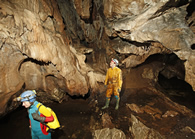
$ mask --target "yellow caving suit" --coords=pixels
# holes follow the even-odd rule
[[[114,91],[114,95],[118,97],[119,99],[119,94],[118,89],[122,90],[121,89],[122,85],[122,73],[121,69],[117,68],[119,67],[114,67],[113,69],[111,68],[110,67],[107,71],[105,82],[105,86],[106,84],[107,86],[106,96],[109,100],[111,96]]]

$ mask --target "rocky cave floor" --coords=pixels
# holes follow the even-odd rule
[[[119,110],[114,110],[116,101],[114,97],[112,96],[109,109],[101,110],[105,103],[105,94],[88,94],[88,97],[84,98],[74,97],[69,97],[68,100],[61,103],[54,103],[44,104],[52,108],[55,112],[61,124],[62,128],[58,130],[52,135],[54,139],[89,139],[94,138],[94,132],[100,129],[107,128],[115,128],[123,131],[127,139],[139,138],[141,136],[150,136],[144,135],[144,131],[150,134],[151,130],[146,131],[146,129],[153,129],[159,133],[166,139],[195,139],[195,93],[189,85],[185,82],[174,78],[168,80],[159,75],[159,82],[155,85],[149,86],[149,84],[137,75],[141,75],[143,69],[149,65],[145,65],[137,69],[131,69],[131,80],[126,80],[130,86],[124,86],[120,95],[121,98]],[[0,119],[0,139],[30,139],[29,123],[26,109],[21,106],[14,111],[8,114],[4,117]],[[132,115],[136,117],[138,121],[142,123],[137,125],[137,129],[132,117]],[[138,138],[137,134],[141,134]],[[100,137],[95,139],[101,139]]]
[[[104,105],[105,101],[104,95],[102,94],[92,98],[90,97],[86,99],[78,99],[80,98],[69,99],[69,101],[61,103],[45,104],[53,109],[56,113],[62,126],[62,130],[57,130],[55,134],[53,134],[53,139],[64,139],[68,138],[75,139],[88,139],[93,138],[94,130],[105,128],[116,128],[123,131],[127,138],[131,139],[134,135],[129,132],[129,128],[132,124],[131,119],[131,113],[141,122],[146,126],[157,131],[166,138],[175,139],[182,139],[187,138],[191,139],[195,138],[195,118],[192,116],[195,110],[195,95],[188,96],[187,98],[182,97],[182,99],[178,96],[179,99],[175,99],[174,101],[182,104],[191,109],[192,111],[190,112],[182,107],[178,107],[176,103],[173,103],[167,99],[162,98],[163,94],[160,95],[154,90],[150,88],[141,88],[137,89],[131,90],[131,93],[121,93],[121,101],[119,110],[114,110],[115,104],[115,98],[112,99],[109,108],[105,110],[101,110],[101,107]],[[2,139],[30,139],[30,131],[28,127],[28,119],[26,109],[20,107],[0,120],[0,127],[1,135],[0,135]],[[109,115],[109,119],[102,119],[107,117],[102,115]],[[166,113],[168,111],[172,111],[172,114]]]

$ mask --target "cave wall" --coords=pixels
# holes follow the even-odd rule
[[[13,98],[13,95],[22,90],[31,89],[41,90],[48,94],[56,91],[63,93],[67,92],[71,95],[85,95],[88,91],[89,86],[88,81],[87,72],[89,69],[84,63],[81,66],[80,63],[86,59],[84,58],[78,60],[79,54],[78,55],[73,47],[72,49],[71,39],[66,34],[64,30],[65,27],[57,5],[56,1],[48,1],[42,0],[38,1],[20,0],[14,1],[16,0],[4,1],[2,0],[0,6],[0,24],[1,28],[0,35],[0,53],[1,58],[0,67],[1,71],[0,84],[0,113],[5,113],[8,102]],[[60,83],[53,87],[49,84],[48,75],[60,80]]]
[[[115,1],[113,2],[108,0],[107,2],[109,6],[113,9],[117,7],[117,11],[120,11],[120,14],[117,13],[111,10],[107,11],[109,9],[106,9],[107,17],[111,20],[106,28],[107,34],[112,37],[118,36],[124,40],[131,43],[127,43],[123,46],[125,50],[121,51],[126,54],[128,49],[128,54],[132,54],[125,59],[123,59],[122,63],[126,63],[126,67],[132,67],[145,61],[148,56],[155,53],[175,53],[180,59],[185,61],[185,81],[192,85],[193,89],[195,89],[194,82],[194,65],[192,61],[194,60],[194,49],[192,49],[192,45],[195,43],[193,28],[194,21],[191,20],[191,25],[187,24],[186,19],[193,17],[187,17],[188,13],[187,12],[188,6],[189,6],[187,1],[170,1],[168,0],[164,1],[160,0],[156,1],[131,1],[133,2],[126,1],[127,5],[135,5],[133,9],[140,12],[133,13],[130,7],[128,13],[123,7],[124,3]],[[140,47],[136,47],[133,44],[136,42],[146,50],[148,50],[143,52]],[[120,17],[121,13],[124,13],[123,17]],[[192,1],[190,6],[195,4]],[[120,53],[121,50],[115,49]],[[114,19],[117,18],[118,20]]]
[[[177,1],[169,0],[152,0],[148,1],[140,0],[125,0],[119,1],[115,0],[81,1],[80,0],[74,1],[67,1],[65,2],[58,0],[61,13],[67,25],[72,27],[67,28],[67,30],[73,39],[86,42],[84,47],[91,48],[95,51],[91,53],[94,62],[99,66],[98,68],[95,64],[91,65],[93,69],[102,71],[105,73],[107,65],[111,57],[115,57],[121,62],[120,66],[126,69],[138,66],[144,62],[150,55],[159,54],[169,54],[173,53],[177,55],[181,61],[184,61],[185,69],[185,81],[192,85],[193,90],[195,90],[194,80],[194,66],[193,62],[194,58],[194,51],[193,47],[195,43],[194,34],[194,14],[193,1],[185,1],[181,0]],[[65,10],[67,5],[71,7],[71,12]],[[84,44],[78,43],[77,48]],[[177,69],[175,68],[174,72],[178,73]],[[71,18],[75,20],[67,20]],[[73,25],[77,24],[77,26],[70,26]],[[76,33],[78,36],[74,37]],[[67,16],[71,14],[71,17]],[[71,25],[69,25],[70,21]]]
[[[83,96],[89,92],[102,92],[101,86],[104,81],[106,71],[109,66],[109,62],[112,57],[119,59],[121,67],[123,71],[128,70],[141,64],[151,55],[158,54],[169,54],[174,53],[184,62],[185,70],[184,80],[190,84],[195,91],[195,66],[194,62],[195,54],[193,47],[195,43],[194,28],[195,21],[193,8],[194,2],[180,0],[176,1],[170,0],[151,0],[147,1],[143,0],[98,0],[94,1],[90,0],[39,0],[35,1],[23,0],[0,0],[0,55],[1,59],[0,64],[0,106],[0,114],[5,113],[8,108],[17,107],[12,103],[7,103],[24,90],[29,89],[35,89],[49,95],[59,102],[63,101],[65,94],[76,95],[81,95]],[[180,73],[175,67],[173,74],[179,77]],[[125,71],[123,76],[128,75]]]

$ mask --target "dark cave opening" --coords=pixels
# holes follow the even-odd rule
[[[169,79],[165,77],[160,73],[159,72],[158,78],[158,82],[161,86],[162,87],[167,90],[183,91],[193,92],[191,85],[186,82],[183,80],[176,78],[178,77],[173,77]]]
[[[195,44],[192,44],[191,47],[192,50],[195,50]]]
[[[193,91],[192,86],[188,83],[185,80],[185,71],[184,62],[186,61],[181,60],[176,54],[172,53],[170,54],[158,54],[152,55],[149,57],[147,59],[144,63],[145,64],[153,63],[157,62],[157,63],[154,69],[155,70],[159,71],[157,79],[157,89],[161,90],[161,91],[173,101],[181,105],[183,105],[194,111],[195,111],[195,91]],[[157,65],[161,65],[160,67]]]
[[[195,11],[194,7],[195,5],[195,1],[194,0],[190,1],[190,2],[187,8],[188,15],[187,16],[187,17],[191,16],[194,11]]]
[[[183,105],[192,110],[195,112],[195,97],[195,93],[192,88],[190,84],[181,79],[176,78],[178,77],[173,77],[169,79],[165,77],[160,73],[159,72],[158,79],[158,83],[161,87],[163,90],[162,92],[167,96],[173,101],[181,105]]]
[[[90,96],[90,90],[87,94],[83,95],[74,95],[72,96],[67,93],[66,94],[70,99],[75,100],[79,100],[79,99],[83,100],[87,100]]]

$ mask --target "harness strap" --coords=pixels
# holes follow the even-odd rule
[[[50,129],[49,130],[51,129],[45,122],[41,123]],[[38,112],[39,110],[42,105],[41,103],[38,107]]]

